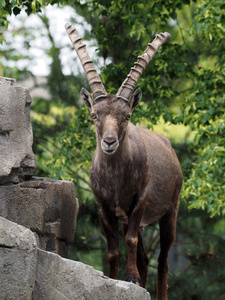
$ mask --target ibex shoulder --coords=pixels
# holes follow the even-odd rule
[[[162,142],[166,145],[168,149],[171,149],[172,147],[170,142],[168,138],[163,135],[158,134],[151,130],[141,126],[135,126],[136,130],[138,133],[138,135],[140,135],[144,141],[153,141],[151,142],[157,141],[161,143]]]

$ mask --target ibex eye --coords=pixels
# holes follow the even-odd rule
[[[95,113],[92,113],[91,115],[93,119],[96,119],[97,117]]]
[[[131,116],[130,114],[126,116],[126,120],[129,120]]]

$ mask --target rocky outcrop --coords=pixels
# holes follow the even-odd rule
[[[30,119],[30,105],[32,100],[28,90],[17,85],[15,79],[0,77],[0,184],[11,182],[16,183],[22,179],[31,177],[34,173],[36,169],[36,159],[32,150],[33,138],[33,134]]]
[[[0,218],[0,298],[6,300],[25,300],[32,299],[32,295],[35,284],[36,278],[37,256],[37,248],[36,239],[33,233],[29,229],[9,221],[1,217]]]
[[[0,295],[4,295],[2,299],[9,300],[38,300],[42,299],[49,300],[95,300],[99,299],[104,300],[140,300],[150,300],[150,295],[146,290],[132,283],[125,282],[111,279],[103,275],[103,273],[85,264],[65,259],[56,254],[41,250],[37,246],[34,234],[28,229],[0,217]]]
[[[91,300],[125,300],[123,299],[132,300],[150,300],[149,293],[135,284],[111,279],[107,277],[101,272],[94,269],[94,268],[79,262],[63,259],[59,256],[39,249],[38,254],[37,278],[34,290],[34,295],[33,300],[47,299],[62,300],[78,299]]]
[[[30,112],[31,98],[28,90],[18,85],[14,79],[0,77],[0,215],[12,221],[22,225],[30,229],[37,234],[38,243],[40,248],[57,253],[64,257],[67,257],[67,246],[74,241],[75,226],[78,209],[78,202],[75,196],[73,183],[64,181],[60,181],[44,178],[33,177],[36,167],[36,159],[32,150],[33,138],[33,134],[30,119]]]
[[[76,219],[78,211],[78,201],[75,196],[73,183],[67,181],[51,180],[53,179],[33,177],[31,180],[22,182],[17,184],[9,184],[0,186],[0,216],[24,226],[30,229],[37,234],[39,248],[57,253],[64,257],[67,257],[67,246],[74,241],[74,237],[76,224]]]

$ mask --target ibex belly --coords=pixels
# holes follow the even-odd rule
[[[182,177],[180,168],[178,160],[174,151],[169,141],[166,137],[158,135],[150,130],[139,128],[141,134],[145,144],[145,147],[148,159],[149,171],[149,181],[144,193],[146,198],[146,205],[144,213],[141,222],[141,226],[153,224],[161,218],[171,206],[173,202],[174,195],[178,188],[178,183],[182,181]]]

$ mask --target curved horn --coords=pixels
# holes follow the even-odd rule
[[[86,50],[86,45],[82,43],[82,39],[77,35],[76,30],[71,24],[67,23],[65,26],[67,33],[71,40],[78,56],[80,60],[87,78],[94,97],[95,101],[99,99],[99,98],[106,97],[107,93],[97,72],[94,66],[93,62],[90,58]]]
[[[157,34],[155,39],[154,39],[152,43],[149,43],[147,48],[141,56],[138,56],[138,60],[134,63],[134,67],[132,67],[130,72],[127,77],[122,84],[116,96],[127,102],[129,99],[137,83],[145,69],[150,62],[157,51],[162,44],[171,38],[171,36],[168,32],[164,32],[164,33]]]

